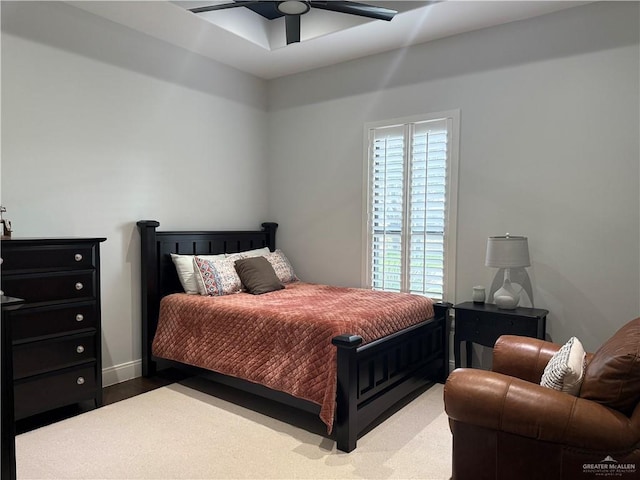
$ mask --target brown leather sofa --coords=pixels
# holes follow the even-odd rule
[[[587,479],[640,479],[640,317],[625,325],[594,354],[586,354],[587,365],[580,393],[577,397],[539,385],[545,365],[561,345],[527,337],[501,336],[494,347],[492,371],[460,368],[451,373],[445,384],[444,399],[453,437],[453,480],[514,479],[522,480]]]

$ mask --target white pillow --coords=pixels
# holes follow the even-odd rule
[[[568,393],[572,395],[577,396],[580,390],[586,367],[586,354],[580,341],[575,337],[571,337],[568,342],[561,347],[552,357],[545,368],[540,383],[543,386]]]
[[[268,255],[270,253],[270,249],[267,246],[262,248],[250,250],[234,253],[229,253],[225,254],[227,258],[231,258],[235,260],[243,258],[248,258]]]
[[[218,258],[208,260],[201,256],[195,256],[193,260],[193,264],[196,271],[195,275],[201,295],[221,296],[241,291],[241,281],[235,269],[234,260],[227,258]]]
[[[194,266],[194,255],[183,255],[171,253],[171,258],[175,266],[181,284],[186,294],[196,294],[200,293],[198,288]],[[200,255],[201,258],[209,260],[217,258],[224,258],[226,254],[220,254],[218,255]]]

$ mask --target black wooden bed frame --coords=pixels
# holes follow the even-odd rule
[[[332,342],[337,348],[337,407],[334,428],[338,449],[348,453],[355,449],[358,436],[386,411],[412,393],[438,382],[443,383],[449,372],[448,352],[449,310],[451,303],[434,304],[435,314],[433,318],[362,346],[362,337],[346,333],[333,338]],[[157,326],[160,300],[165,295],[183,291],[169,253],[196,255],[231,253],[265,247],[275,250],[276,223],[263,223],[260,231],[156,231],[160,223],[151,219],[137,222],[141,237],[142,352],[142,370],[145,377],[155,374],[158,362],[181,365],[176,362],[170,362],[152,355],[151,347]],[[251,382],[213,372],[215,381],[319,415],[319,405]]]

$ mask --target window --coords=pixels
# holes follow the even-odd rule
[[[455,224],[457,181],[457,155],[459,120],[459,110],[437,114],[370,124],[366,126],[367,159],[366,177],[365,254],[364,283],[372,289],[421,294],[436,299],[444,299],[453,294],[455,263]]]

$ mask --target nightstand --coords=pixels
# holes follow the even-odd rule
[[[476,343],[484,346],[493,348],[496,341],[501,335],[518,335],[544,339],[546,330],[546,317],[549,310],[521,307],[511,310],[499,309],[496,305],[485,303],[464,302],[454,306],[455,314],[455,322],[454,345],[455,367],[459,368],[461,364],[460,348],[462,341],[466,342],[466,367],[472,367],[472,343]]]

